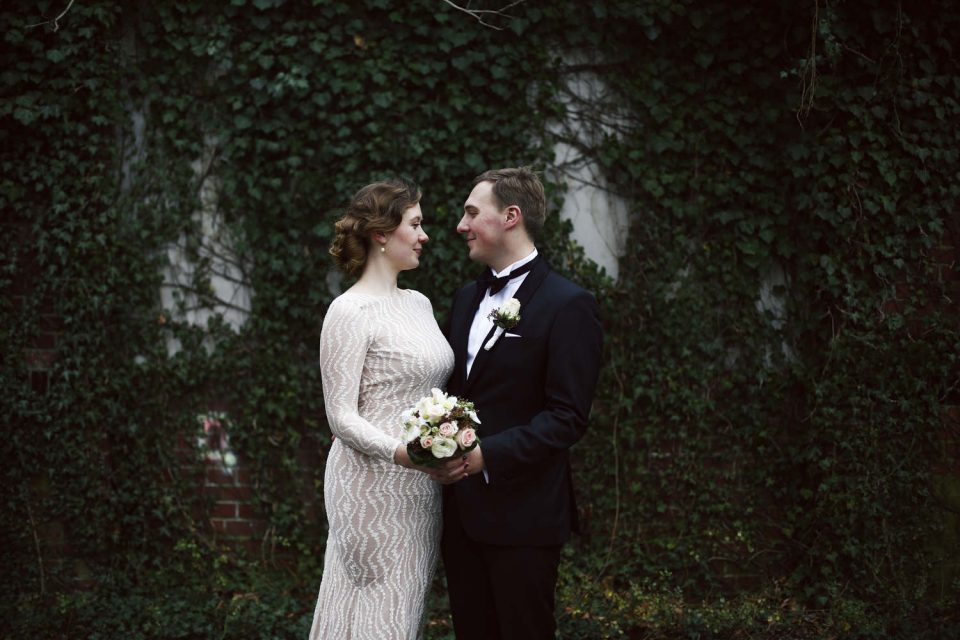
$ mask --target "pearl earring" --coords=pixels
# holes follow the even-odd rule
[[[385,247],[383,246],[380,247],[380,252],[383,253],[385,253]]]

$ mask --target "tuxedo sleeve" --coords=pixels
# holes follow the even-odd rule
[[[544,408],[532,418],[529,424],[516,426],[481,441],[484,461],[491,485],[519,480],[530,468],[568,449],[581,439],[585,433],[602,360],[602,331],[596,300],[588,292],[581,292],[561,307],[549,332]]]

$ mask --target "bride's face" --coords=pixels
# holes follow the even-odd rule
[[[405,210],[400,226],[387,235],[385,256],[400,270],[406,270],[413,269],[419,266],[419,261],[422,251],[422,247],[429,239],[423,228],[423,215],[419,203]]]

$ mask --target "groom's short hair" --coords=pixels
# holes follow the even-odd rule
[[[537,174],[529,167],[488,170],[474,179],[473,186],[488,181],[493,183],[492,192],[500,211],[513,204],[521,210],[524,227],[532,241],[539,236],[543,228],[546,215],[546,207],[544,187]]]

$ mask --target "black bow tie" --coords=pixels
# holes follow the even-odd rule
[[[507,275],[500,277],[495,277],[491,271],[486,271],[480,276],[479,283],[482,291],[489,287],[490,291],[490,295],[495,295],[501,291],[507,284],[511,280],[520,276],[530,271],[537,259],[535,257],[533,260],[515,269]]]

